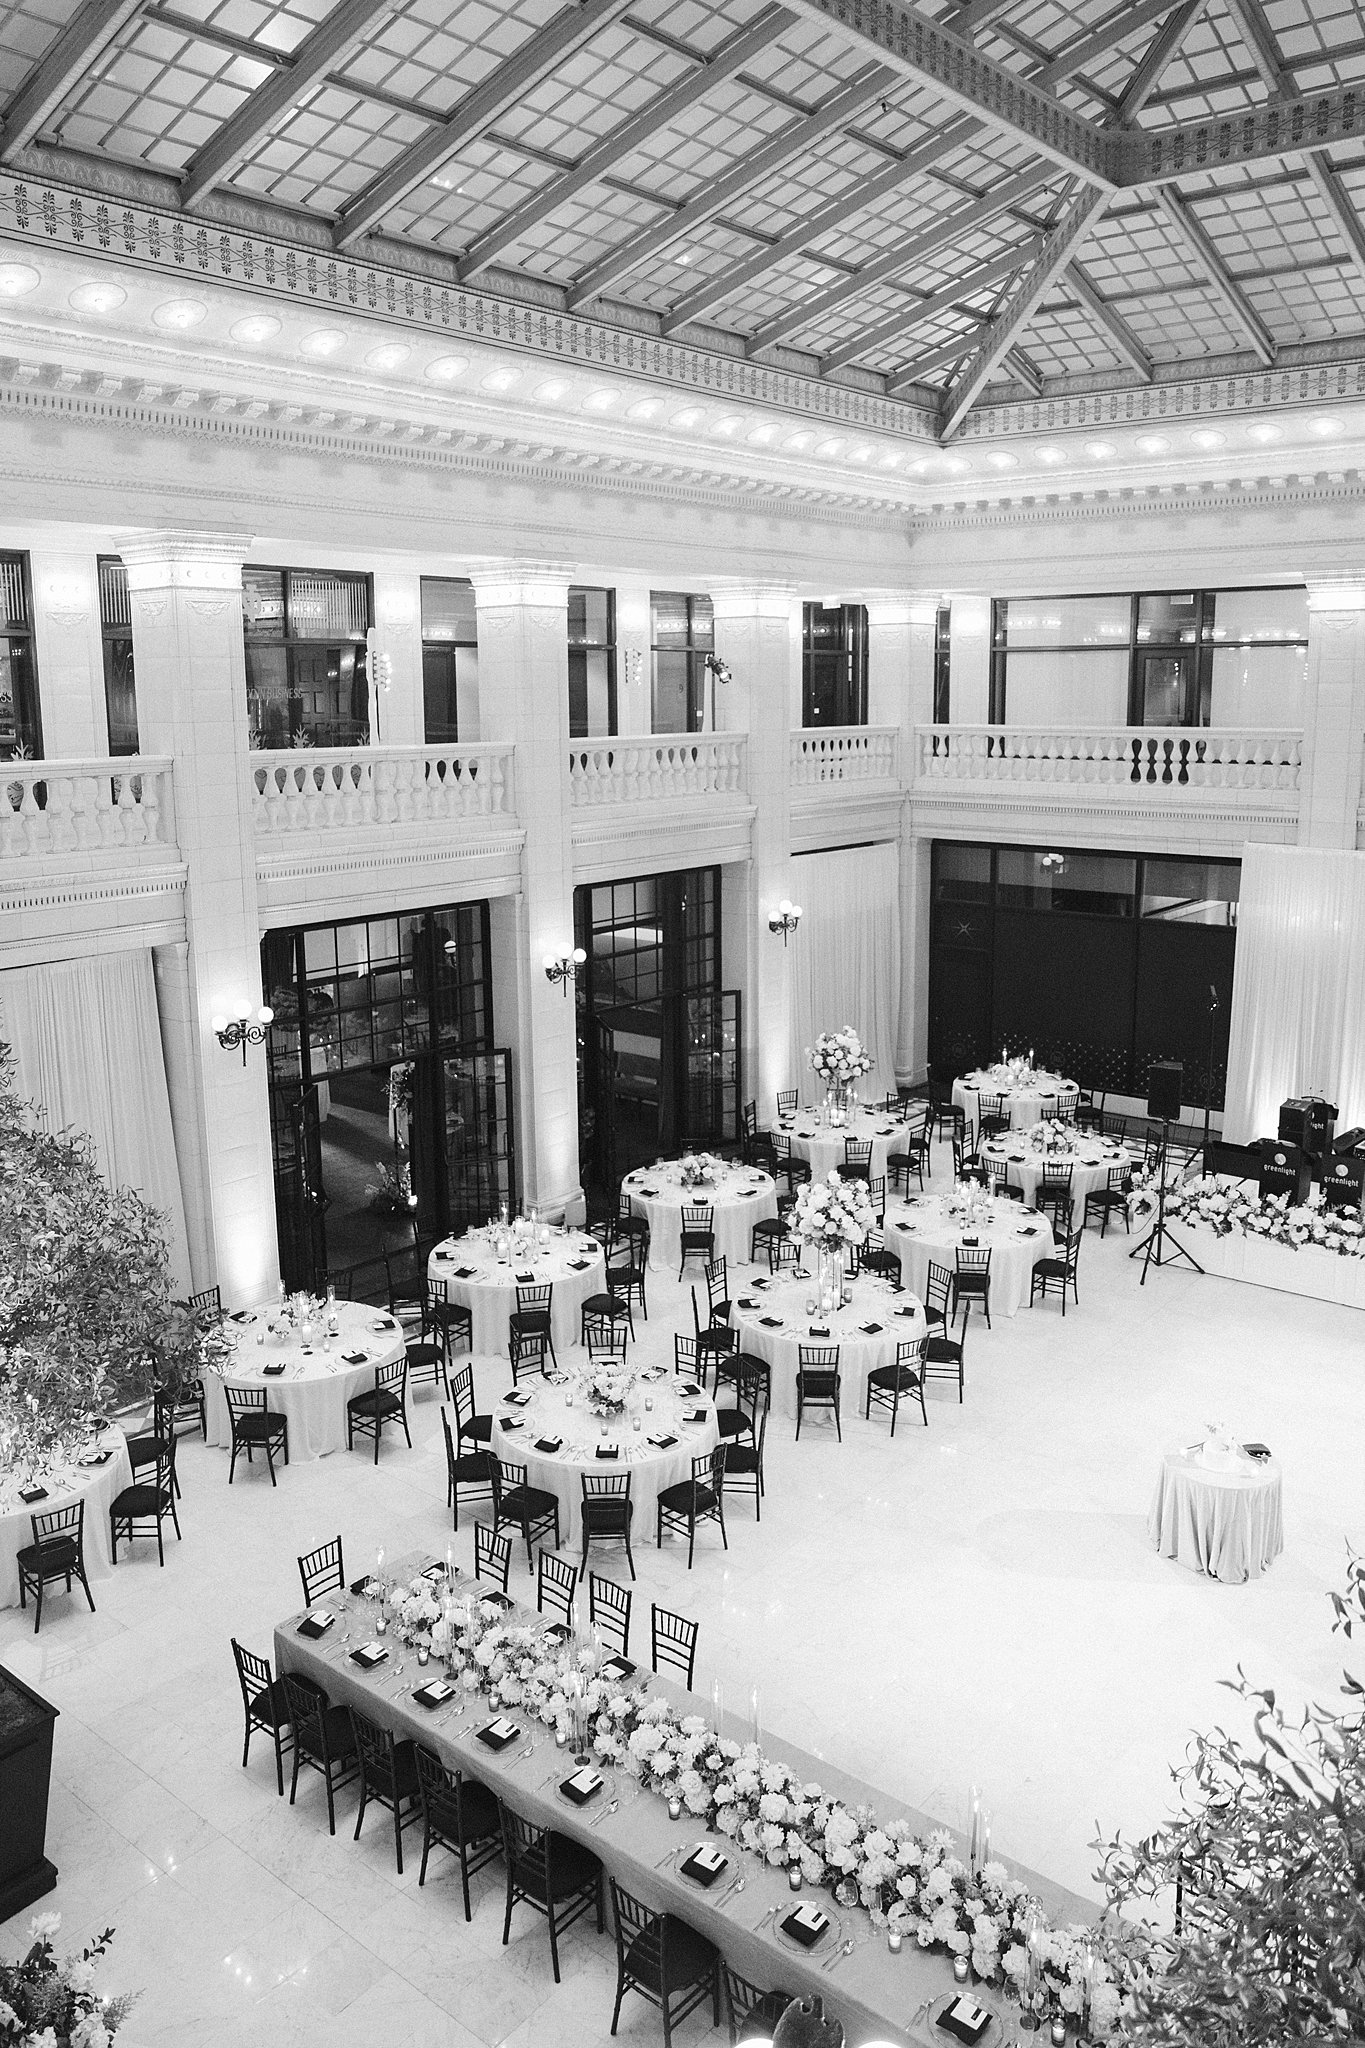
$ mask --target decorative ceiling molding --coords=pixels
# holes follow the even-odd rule
[[[1351,468],[1252,480],[1214,480],[1184,485],[1156,484],[1126,488],[1027,493],[995,499],[944,501],[912,516],[910,523],[913,535],[1015,530],[1025,526],[1105,520],[1219,514],[1261,509],[1276,510],[1297,506],[1351,507],[1365,504],[1365,472]]]
[[[0,179],[0,227],[24,241],[136,264],[179,279],[242,286],[271,299],[368,316],[425,332],[507,346],[551,361],[642,377],[685,393],[768,404],[784,411],[929,441],[934,417],[926,407],[736,355],[509,298],[475,286],[447,282],[229,225],[199,224],[133,199],[101,199],[58,183],[8,173]]]
[[[1341,361],[1310,361],[1290,366],[1282,358],[1273,369],[1238,370],[1073,396],[1035,398],[980,408],[968,416],[958,434],[958,444],[1031,433],[1187,419],[1210,415],[1243,414],[1365,396],[1365,359],[1356,353]]]

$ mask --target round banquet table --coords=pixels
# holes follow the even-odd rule
[[[631,1474],[632,1545],[637,1548],[654,1541],[658,1493],[691,1477],[693,1457],[712,1451],[720,1438],[713,1401],[703,1388],[685,1400],[678,1390],[683,1384],[664,1366],[642,1380],[628,1401],[624,1418],[605,1423],[587,1407],[569,1375],[530,1379],[520,1390],[531,1394],[531,1400],[519,1408],[506,1399],[498,1406],[490,1450],[527,1468],[528,1484],[554,1493],[560,1504],[560,1543],[571,1547],[581,1542],[582,1475]],[[651,1434],[676,1436],[674,1445],[659,1449],[647,1441]],[[558,1452],[538,1452],[537,1439],[563,1439]],[[614,1444],[620,1448],[618,1459],[599,1459],[596,1449]],[[685,1423],[685,1413],[704,1409],[704,1421]],[[503,1417],[521,1422],[521,1428],[502,1429]],[[653,1398],[652,1412],[643,1407],[645,1397]],[[632,1426],[637,1415],[642,1426],[638,1434]],[[564,1397],[573,1391],[573,1405]]]
[[[1000,1097],[1013,1129],[1024,1129],[1055,1113],[1058,1097],[1063,1090],[1070,1091],[1076,1084],[1044,1070],[1035,1070],[1035,1081],[1027,1087],[1012,1087],[988,1069],[971,1073],[954,1081],[952,1095],[953,1106],[965,1109],[968,1125],[975,1128],[979,1122],[981,1094]]]
[[[108,1577],[112,1571],[109,1511],[113,1498],[133,1481],[124,1431],[112,1425],[102,1432],[87,1457],[109,1450],[110,1456],[99,1464],[84,1465],[78,1460],[38,1476],[34,1483],[47,1487],[47,1498],[28,1504],[18,1498],[20,1475],[8,1471],[0,1475],[0,1608],[19,1605],[18,1551],[33,1543],[31,1515],[47,1513],[84,1498],[84,1553],[87,1578],[91,1582]],[[72,1589],[82,1612],[88,1612],[78,1583]],[[64,1592],[63,1580],[47,1591]]]
[[[984,1223],[960,1227],[948,1214],[942,1196],[917,1197],[902,1206],[894,1222],[889,1216],[885,1242],[899,1253],[904,1284],[921,1299],[926,1293],[930,1261],[956,1271],[956,1254],[965,1237],[976,1239],[982,1248],[990,1247],[990,1308],[992,1316],[1012,1317],[1028,1297],[1033,1266],[1039,1259],[1053,1255],[1053,1232],[1046,1218],[1007,1199],[990,1199],[990,1219]]]
[[[396,1320],[368,1304],[337,1301],[338,1334],[325,1350],[325,1316],[317,1317],[317,1332],[306,1350],[298,1330],[285,1323],[273,1305],[225,1319],[223,1330],[234,1342],[236,1355],[222,1375],[205,1375],[207,1438],[208,1445],[231,1448],[231,1424],[223,1388],[266,1389],[268,1410],[286,1416],[290,1460],[318,1458],[346,1448],[346,1404],[350,1398],[373,1387],[375,1368],[404,1357],[405,1335]],[[265,1366],[283,1364],[284,1374],[266,1376]]]
[[[1256,1461],[1241,1455],[1236,1469],[1220,1470],[1202,1465],[1197,1450],[1184,1450],[1164,1456],[1149,1512],[1147,1533],[1160,1554],[1225,1583],[1240,1583],[1259,1576],[1283,1550],[1281,1462],[1273,1458]]]
[[[553,1237],[537,1258],[516,1257],[500,1264],[487,1228],[436,1245],[429,1260],[428,1278],[446,1283],[448,1299],[469,1309],[473,1320],[473,1350],[475,1354],[509,1356],[509,1319],[517,1309],[517,1285],[552,1283],[551,1332],[556,1356],[580,1343],[582,1306],[589,1297],[604,1290],[602,1244],[578,1232]]]
[[[1036,1200],[1046,1165],[1072,1165],[1071,1189],[1077,1221],[1081,1217],[1085,1195],[1106,1188],[1110,1169],[1119,1166],[1135,1167],[1137,1162],[1127,1147],[1107,1139],[1077,1133],[1074,1152],[1045,1154],[1026,1138],[1013,1132],[981,1143],[979,1158],[1008,1165],[1008,1180],[1024,1189],[1026,1201],[1031,1204]]]
[[[621,1185],[631,1201],[632,1211],[647,1222],[650,1234],[649,1266],[676,1272],[680,1261],[682,1207],[704,1204],[712,1209],[716,1257],[724,1256],[732,1264],[749,1264],[753,1229],[760,1220],[777,1218],[776,1188],[771,1177],[759,1169],[721,1164],[710,1185],[684,1187],[677,1162],[630,1174]]]
[[[862,1415],[868,1372],[895,1364],[898,1342],[925,1336],[927,1326],[920,1299],[897,1291],[892,1283],[877,1276],[860,1274],[852,1281],[850,1303],[829,1315],[808,1313],[806,1303],[816,1287],[814,1278],[800,1275],[776,1278],[741,1293],[731,1308],[731,1325],[739,1334],[739,1349],[765,1361],[771,1368],[771,1411],[794,1419],[796,1414],[796,1378],[801,1344],[839,1346],[840,1416]],[[813,1334],[811,1324],[828,1325],[828,1335]],[[880,1325],[874,1332],[864,1326]]]
[[[903,1134],[903,1121],[890,1112],[860,1107],[854,1110],[844,1125],[832,1128],[820,1122],[816,1107],[802,1109],[795,1118],[781,1121],[774,1127],[779,1134],[790,1136],[792,1156],[808,1162],[813,1180],[825,1177],[832,1168],[842,1171],[845,1163],[845,1139],[852,1138],[873,1144],[868,1171],[870,1179],[886,1176],[888,1154]]]

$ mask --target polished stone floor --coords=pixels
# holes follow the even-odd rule
[[[1168,1268],[1140,1288],[1122,1236],[1090,1232],[1081,1255],[1079,1313],[1048,1304],[970,1331],[965,1405],[943,1384],[930,1391],[930,1426],[846,1423],[842,1445],[827,1421],[770,1427],[765,1516],[733,1503],[728,1556],[707,1533],[689,1577],[684,1549],[640,1546],[636,1645],[645,1643],[651,1597],[700,1619],[699,1686],[720,1674],[732,1702],[759,1682],[768,1725],[938,1817],[959,1819],[969,1781],[982,1785],[1000,1852],[1091,1896],[1095,1829],[1140,1834],[1160,1820],[1188,1733],[1234,1711],[1217,1681],[1241,1665],[1288,1696],[1334,1697],[1343,1646],[1329,1634],[1328,1589],[1341,1580],[1347,1540],[1365,1547],[1365,1321],[1356,1313]],[[144,1994],[124,2037],[131,2048],[348,2048],[381,2040],[419,2048],[542,2048],[607,2041],[614,1983],[611,1942],[579,1927],[566,1940],[563,1986],[553,1987],[542,1923],[523,1909],[503,1951],[500,1866],[475,1881],[475,1921],[466,1928],[449,1860],[420,1893],[413,1867],[399,1880],[380,1818],[353,1844],[349,1792],[331,1841],[318,1780],[306,1780],[294,1810],[276,1799],[267,1747],[240,1769],[241,1713],[228,1638],[268,1651],[275,1620],[298,1606],[297,1553],[339,1530],[358,1570],[382,1540],[394,1551],[445,1544],[444,1471],[437,1403],[429,1392],[414,1403],[414,1446],[293,1466],[273,1493],[260,1470],[227,1487],[227,1454],[182,1441],[183,1538],[160,1571],[151,1545],[96,1587],[97,1614],[57,1596],[38,1640],[18,1611],[0,1612],[0,1656],[59,1706],[49,1847],[62,1875],[52,1899],[72,1945],[111,1923],[118,1933],[103,1982]],[[1261,1582],[1224,1588],[1151,1553],[1144,1520],[1160,1456],[1223,1417],[1283,1457],[1286,1552]],[[651,1274],[646,1354],[690,1321],[685,1290]],[[621,2040],[659,2040],[658,2015],[634,1998],[622,2016]],[[480,1364],[480,1405],[504,1387],[507,1369]],[[14,1952],[26,1921],[0,1927],[0,1951]],[[699,2017],[681,2038],[713,2038]],[[467,1525],[456,1558],[473,1559]]]

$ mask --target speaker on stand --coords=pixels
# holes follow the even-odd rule
[[[1167,1158],[1170,1124],[1180,1120],[1182,1104],[1183,1066],[1181,1062],[1155,1062],[1149,1067],[1147,1112],[1149,1120],[1159,1120],[1162,1127],[1158,1158],[1158,1189],[1156,1221],[1146,1237],[1130,1251],[1130,1258],[1143,1254],[1143,1266],[1140,1284],[1144,1285],[1150,1265],[1162,1266],[1182,1259],[1194,1270],[1202,1274],[1203,1269],[1167,1227],[1165,1219]]]

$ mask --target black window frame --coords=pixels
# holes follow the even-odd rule
[[[374,625],[373,575],[369,572],[252,562],[243,566],[244,644],[247,666],[248,703],[264,713],[267,699],[251,677],[251,659],[255,650],[280,649],[284,653],[286,726],[279,744],[291,747],[306,743],[323,749],[370,745],[374,711],[369,675],[368,640]],[[356,713],[330,721],[339,729],[320,739],[315,721],[304,719],[301,702],[305,687],[301,672],[303,655],[333,646],[354,649],[351,691],[364,706],[364,716]],[[329,580],[363,590],[365,626],[361,633],[326,635],[297,633],[293,616],[295,579],[306,577]],[[249,629],[246,614],[245,599],[248,576],[256,574],[281,576],[281,631],[278,635]],[[272,750],[272,744],[261,715],[252,720],[252,749]]]
[[[802,729],[823,729],[866,726],[868,707],[868,616],[865,604],[842,602],[831,605],[815,600],[802,603]],[[819,707],[832,691],[834,709],[846,715],[823,717]],[[818,645],[817,634],[827,631],[833,644]]]
[[[572,740],[587,740],[618,735],[617,609],[615,588],[611,586],[570,585],[566,621],[569,674],[569,735]],[[607,729],[605,735],[590,732],[587,716],[588,689],[586,656],[593,653],[605,654],[607,685]],[[573,606],[576,597],[581,598],[603,596],[606,600],[606,640],[590,640],[585,632],[576,636],[573,630]]]
[[[30,556],[27,550],[0,550],[0,567],[12,567],[17,573],[17,588],[23,615],[0,617],[0,639],[7,640],[11,672],[16,676],[14,695],[0,695],[0,760],[44,758],[41,695],[34,628],[34,607]],[[9,579],[0,576],[0,590]],[[15,672],[16,652],[19,666]]]
[[[651,732],[673,731],[658,724],[659,657],[682,655],[686,661],[687,724],[684,730],[692,734],[706,729],[707,681],[707,657],[715,652],[713,601],[708,593],[650,589],[651,696]],[[658,624],[659,608],[664,603],[686,606],[686,642],[682,648],[660,645]],[[700,607],[705,607],[705,620],[700,617]]]
[[[427,746],[445,746],[458,744],[460,738],[458,708],[460,650],[478,652],[477,604],[472,638],[462,638],[427,633],[425,595],[429,585],[455,584],[468,588],[473,596],[472,580],[467,578],[422,576],[419,580],[419,628],[421,635],[424,737]],[[446,717],[433,717],[433,704],[438,692],[444,692]]]
[[[126,569],[119,555],[97,555],[96,561],[101,631],[102,662],[107,736],[110,758],[121,758],[139,753],[134,646]],[[116,720],[115,707],[118,694],[126,689],[129,706],[129,721]]]

